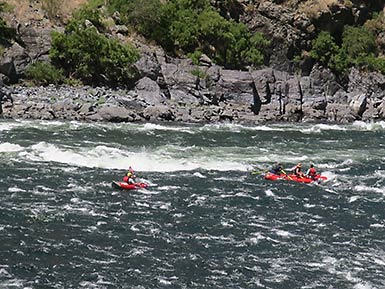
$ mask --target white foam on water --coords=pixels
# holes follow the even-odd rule
[[[368,131],[381,130],[385,129],[385,123],[384,121],[376,122],[371,122],[355,121],[352,125],[353,128],[360,130]]]
[[[275,195],[271,189],[269,189],[265,191],[266,196],[271,197],[275,197]]]
[[[361,192],[371,192],[383,194],[385,195],[385,187],[377,188],[378,187],[373,187],[362,185],[357,185],[354,187],[354,191]]]
[[[363,283],[359,283],[354,285],[353,289],[376,289],[378,288],[371,285],[366,282]]]
[[[2,268],[0,268],[0,277],[3,278],[11,278],[12,276],[6,269]]]
[[[193,127],[185,126],[169,126],[158,124],[151,123],[147,123],[137,129],[144,131],[173,131],[186,133],[190,134],[194,134],[194,129]]]
[[[26,192],[25,190],[15,186],[16,187],[10,187],[9,186],[8,191],[12,193],[22,192]]]
[[[335,179],[336,179],[337,175],[334,173],[330,171],[324,171],[320,172],[322,176],[328,177],[326,178],[328,179],[322,182],[329,182]]]
[[[358,200],[359,198],[360,200],[360,196],[353,196],[349,198],[349,203],[352,203]]]
[[[193,175],[200,178],[208,178],[202,174],[198,172],[195,172]]]
[[[288,238],[293,237],[293,233],[292,235],[290,232],[278,229],[274,231],[276,232],[275,233],[276,235],[284,238]]]
[[[224,171],[235,170],[246,171],[249,169],[249,165],[245,163],[241,156],[236,155],[231,158],[227,159],[223,157],[224,152],[216,154],[211,151],[202,151],[193,147],[185,148],[180,148],[173,146],[167,146],[159,147],[152,151],[145,148],[139,150],[135,149],[131,150],[120,149],[103,145],[99,145],[94,147],[77,147],[59,146],[45,142],[39,142],[29,148],[27,152],[21,152],[19,156],[24,157],[31,161],[53,162],[83,167],[113,169],[126,169],[130,166],[139,171],[155,171],[159,172],[186,171],[195,170],[199,169]]]
[[[24,122],[20,121],[8,120],[1,120],[0,123],[0,131],[11,131],[13,129],[21,127],[24,127]]]
[[[24,148],[21,146],[17,144],[14,144],[7,142],[0,144],[0,153],[7,152],[15,152],[22,151]]]

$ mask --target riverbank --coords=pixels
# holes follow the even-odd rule
[[[277,77],[274,83],[265,82],[265,88],[258,87],[250,88],[255,82],[248,83],[231,80],[233,86],[219,97],[202,93],[202,90],[197,89],[198,95],[187,87],[179,85],[180,89],[175,88],[164,91],[155,82],[148,78],[141,79],[133,90],[83,86],[76,87],[64,85],[60,86],[33,87],[18,85],[5,88],[6,94],[12,98],[3,99],[3,117],[19,119],[67,120],[113,122],[164,122],[213,123],[226,121],[235,123],[254,124],[272,122],[304,122],[349,123],[357,120],[370,121],[384,120],[385,112],[380,93],[368,94],[362,84],[359,89],[344,93],[341,89],[331,96],[308,93],[309,87],[302,86],[302,98],[297,95],[298,91],[294,91],[295,85],[294,81],[286,80],[286,95],[282,91],[282,84]],[[372,76],[371,90],[382,87],[380,82],[374,83]],[[252,92],[241,92],[240,88],[248,87]],[[267,73],[273,74],[274,70],[265,70],[265,78]],[[312,85],[311,89],[316,91],[317,87]],[[257,93],[264,89],[266,94]],[[300,88],[301,82],[296,83]],[[304,78],[299,79],[303,83]]]

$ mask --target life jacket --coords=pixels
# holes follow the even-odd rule
[[[129,177],[127,175],[123,177],[123,181],[126,182],[130,181],[129,180]]]
[[[309,175],[312,177],[316,176],[316,169],[314,168],[310,168],[309,171]]]

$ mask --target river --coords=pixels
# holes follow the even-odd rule
[[[347,125],[307,124],[275,124],[250,127],[232,124],[204,125],[180,124],[121,124],[1,120],[0,128],[0,288],[295,288],[385,288],[385,203],[385,123],[355,123]],[[278,161],[288,168],[301,161],[305,169],[312,163],[328,180],[322,183],[304,184],[287,181],[267,181],[261,173]],[[135,170],[137,178],[149,184],[147,189],[122,191],[112,187],[111,182],[122,178],[129,166]]]

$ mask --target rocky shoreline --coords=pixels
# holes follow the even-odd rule
[[[177,60],[178,64],[166,63],[160,66],[160,72],[155,81],[148,76],[143,76],[136,84],[135,88],[130,90],[83,86],[79,87],[65,86],[30,87],[19,85],[3,88],[5,95],[12,96],[3,99],[3,117],[20,119],[67,120],[113,122],[173,122],[208,123],[225,121],[234,123],[255,124],[270,122],[309,122],[348,123],[356,120],[373,121],[385,119],[385,106],[383,102],[385,82],[385,76],[375,73],[364,74],[354,70],[350,73],[349,85],[347,89],[340,87],[331,73],[316,67],[308,77],[300,77],[268,68],[249,72],[225,70],[214,66],[199,68],[205,71],[206,79],[197,78],[190,73],[194,66]],[[162,76],[163,88],[159,85],[159,76]],[[147,68],[141,67],[142,72]],[[216,81],[211,80],[215,77]]]

